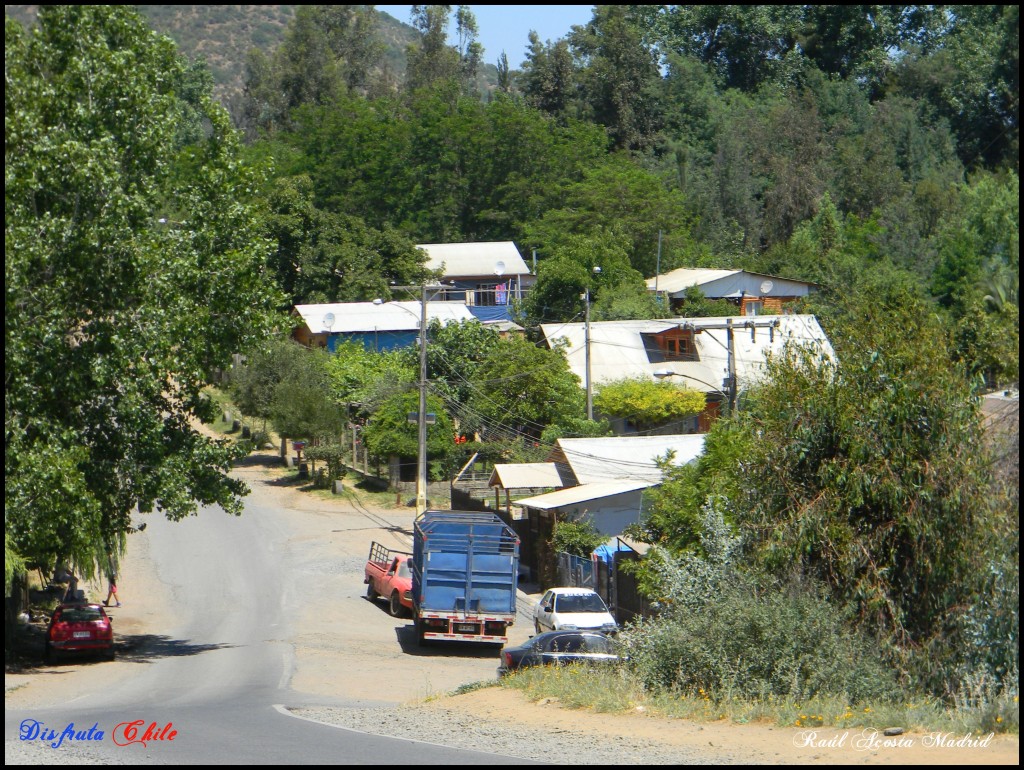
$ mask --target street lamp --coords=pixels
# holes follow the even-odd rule
[[[427,428],[426,405],[427,357],[427,285],[423,284],[419,286],[394,286],[390,288],[408,290],[421,289],[421,309],[419,321],[420,364],[418,426],[418,445],[416,499],[416,518],[420,518],[426,510],[427,468],[427,455],[426,446]],[[375,299],[374,304],[379,305],[383,304],[383,300]]]
[[[675,376],[694,381],[708,387],[713,392],[722,395],[728,395],[723,391],[711,384],[698,378],[685,374],[666,369],[652,371],[652,375],[659,380],[663,380],[669,377]]]

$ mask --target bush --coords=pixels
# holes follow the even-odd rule
[[[632,627],[621,635],[629,650],[630,663],[646,686],[722,696],[751,698],[788,697],[801,701],[822,694],[845,695],[852,703],[896,693],[894,674],[868,652],[868,645],[845,626],[842,618],[824,600],[795,586],[787,590],[773,589],[760,595],[738,575],[701,612],[682,611]]]
[[[568,553],[585,558],[590,556],[594,550],[608,539],[598,531],[589,519],[583,519],[578,521],[570,521],[558,520],[553,537],[553,547],[555,551]]]
[[[803,700],[822,694],[844,695],[852,701],[888,696],[896,692],[895,676],[870,651],[866,640],[848,627],[843,616],[825,600],[816,586],[807,582],[762,589],[735,568],[732,558],[738,542],[725,525],[720,511],[712,504],[705,508],[702,546],[706,557],[688,554],[677,560],[662,553],[652,561],[664,587],[661,617],[635,624],[621,634],[631,665],[645,686],[725,697],[764,698],[771,696]]]

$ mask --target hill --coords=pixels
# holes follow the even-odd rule
[[[231,104],[243,89],[246,54],[253,47],[269,54],[283,41],[288,25],[295,13],[296,5],[141,5],[137,7],[149,21],[153,29],[173,39],[182,53],[190,58],[203,57],[211,70],[215,84],[214,93],[224,105]],[[405,73],[405,48],[419,36],[414,28],[378,10],[379,33],[385,45],[385,63],[392,72]],[[5,14],[27,26],[34,22],[39,5],[6,5]],[[496,83],[496,68],[491,64],[483,68],[487,83]]]

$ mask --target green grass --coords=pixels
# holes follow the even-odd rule
[[[725,721],[741,724],[760,722],[793,727],[876,728],[901,727],[910,732],[952,731],[1019,734],[1019,707],[1017,694],[1008,694],[969,706],[951,707],[933,698],[909,697],[903,702],[885,702],[854,706],[837,696],[822,696],[803,702],[772,698],[753,700],[738,695],[724,696],[707,693],[677,693],[645,690],[625,667],[603,669],[570,666],[555,668],[529,668],[503,678],[499,685],[522,691],[531,701],[553,698],[566,707],[591,709],[607,713],[634,711],[639,708],[652,715],[708,722]]]

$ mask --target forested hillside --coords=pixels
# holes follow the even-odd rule
[[[387,298],[428,278],[417,243],[510,240],[538,258],[537,284],[516,311],[528,334],[506,338],[478,324],[429,329],[429,409],[439,417],[428,450],[433,475],[445,479],[475,452],[503,461],[541,458],[557,436],[605,434],[609,425],[585,417],[582,390],[561,352],[535,343],[538,322],[581,320],[586,296],[594,320],[662,317],[643,279],[679,267],[740,268],[819,284],[801,310],[816,314],[835,349],[835,361],[794,349],[769,363],[767,380],[742,392],[738,409],[713,424],[699,463],[669,471],[632,535],[656,546],[641,575],[663,613],[627,638],[638,682],[692,695],[805,701],[824,694],[843,705],[875,697],[906,704],[898,688],[975,710],[979,730],[1017,719],[1019,612],[1017,433],[984,431],[978,397],[994,387],[1016,389],[1019,373],[1019,7],[989,5],[919,6],[757,5],[753,6],[596,6],[591,21],[547,43],[533,37],[522,71],[499,65],[493,90],[481,89],[481,53],[474,16],[447,6],[416,6],[400,71],[378,14],[368,6],[294,6],[278,45],[246,51],[242,89],[229,114],[212,104],[212,78],[202,62],[189,61],[132,9],[114,6],[43,6],[37,31],[7,21],[6,535],[11,564],[69,560],[93,570],[124,538],[134,509],[186,516],[200,500],[237,510],[240,487],[227,475],[232,451],[193,432],[191,421],[211,414],[201,387],[239,351],[250,357],[232,385],[239,403],[286,435],[317,439],[327,460],[347,416],[361,422],[368,445],[384,458],[415,446],[407,419],[419,370],[416,351],[370,352],[355,344],[330,357],[275,338],[293,304]],[[451,443],[456,430],[502,439]],[[722,311],[693,295],[693,314]]]
[[[530,321],[572,315],[582,309],[571,300],[555,308],[545,297],[578,295],[596,263],[604,267],[593,288],[596,303],[621,304],[642,288],[640,277],[682,266],[743,268],[819,282],[828,297],[854,297],[866,280],[908,285],[947,316],[961,335],[962,354],[991,379],[1016,378],[1014,321],[1003,310],[1015,304],[1018,276],[1018,10],[1011,6],[841,8],[836,6],[664,7],[600,7],[590,23],[549,44],[534,39],[523,71],[502,71],[498,92],[482,102],[471,86],[480,63],[472,17],[463,17],[458,45],[445,40],[448,12],[427,5],[415,23],[423,41],[400,86],[377,68],[381,49],[367,43],[374,20],[360,11],[304,7],[293,35],[250,76],[242,121],[255,153],[275,159],[276,179],[269,192],[280,282],[294,300],[366,299],[367,284],[342,277],[365,272],[359,249],[325,248],[327,231],[358,243],[401,235],[411,242],[514,240],[525,254],[535,249],[542,264],[536,300],[524,310]],[[385,267],[398,256],[384,253],[383,280],[414,280],[415,276]]]

